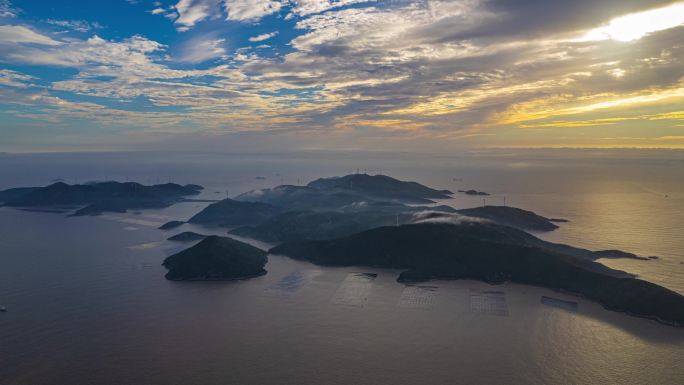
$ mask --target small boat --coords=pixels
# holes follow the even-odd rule
[[[2,306],[1,308],[0,306],[0,312],[5,312],[7,311],[6,307]]]

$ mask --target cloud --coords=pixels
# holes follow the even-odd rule
[[[24,26],[16,25],[0,25],[0,45],[11,43],[16,44],[34,44],[52,46],[60,45],[61,43],[47,36],[34,31]]]
[[[77,69],[78,73],[69,79],[53,82],[44,93],[29,95],[0,93],[4,103],[32,105],[34,110],[32,114],[21,113],[21,118],[54,122],[60,119],[77,119],[123,127],[154,128],[164,127],[169,130],[187,131],[189,127],[221,129],[227,131],[246,131],[275,129],[280,124],[294,124],[298,119],[284,111],[287,105],[290,114],[296,113],[298,102],[296,96],[271,97],[261,94],[267,90],[276,91],[270,85],[253,82],[242,72],[226,65],[215,66],[204,70],[182,70],[169,68],[165,63],[168,59],[166,46],[138,35],[119,41],[111,41],[95,36],[86,40],[70,39],[61,42],[59,47],[46,47],[26,46],[19,43],[7,44],[0,53],[0,61],[17,63],[68,67]],[[85,95],[125,103],[131,102],[136,98],[144,98],[155,107],[174,106],[176,112],[137,112],[108,107],[106,103],[76,103],[67,99],[49,96],[53,90],[70,95]],[[202,39],[189,42],[187,47],[198,48],[185,52],[184,60],[199,61],[223,54],[222,40],[206,36]],[[29,80],[13,73],[5,73],[3,83],[20,87],[19,80]],[[254,59],[252,55],[239,55],[234,60],[243,63]]]
[[[455,29],[426,29],[440,23],[459,24],[463,31],[473,30],[473,24],[487,19],[492,10],[479,8],[482,4],[455,4],[451,2],[436,2],[427,7],[410,6],[393,9],[368,8],[343,10],[312,16],[299,22],[296,27],[307,32],[291,41],[296,52],[287,55],[284,62],[271,66],[264,63],[257,63],[265,77],[273,80],[278,77],[294,85],[324,84],[331,99],[346,100],[326,116],[345,125],[354,119],[340,119],[354,111],[355,115],[388,122],[400,121],[409,126],[458,130],[452,122],[456,121],[463,129],[496,125],[517,113],[517,106],[547,100],[549,108],[554,103],[567,105],[569,101],[589,103],[589,96],[630,89],[639,92],[659,79],[663,86],[676,84],[683,74],[672,48],[677,46],[673,38],[660,35],[630,47],[609,42],[584,44],[574,43],[561,35],[547,39],[493,42],[487,36],[473,40],[450,40]],[[585,76],[588,65],[610,62],[614,64]],[[618,67],[624,76],[614,77]],[[562,100],[556,96],[567,94]]]
[[[103,27],[99,23],[95,22],[92,23],[84,20],[64,20],[48,19],[44,21],[48,24],[56,26],[61,27],[83,33],[88,32],[94,29],[99,29]]]
[[[0,26],[0,45],[4,46],[0,54],[0,60],[13,63],[71,67],[78,68],[92,68],[106,77],[108,72],[117,69],[125,69],[130,74],[146,75],[159,72],[164,67],[154,63],[148,56],[163,49],[164,45],[140,36],[134,36],[119,42],[108,41],[96,35],[85,40],[73,39],[62,41],[57,41],[22,27],[13,29],[6,33],[5,26]]]
[[[0,69],[0,85],[8,87],[21,88],[26,88],[32,85],[30,82],[36,79],[35,77],[17,72],[12,70]]]
[[[489,220],[475,217],[471,217],[458,214],[454,214],[437,211],[424,211],[413,214],[412,223],[439,223],[459,225],[466,225],[476,223],[492,223]]]
[[[224,0],[226,9],[228,13],[227,18],[228,20],[239,21],[257,21],[263,17],[279,12],[283,4],[282,0]]]
[[[227,13],[226,17],[228,21],[251,22],[257,22],[265,17],[280,12],[284,7],[288,7],[293,14],[303,17],[356,4],[369,3],[375,2],[377,0],[180,0],[174,7],[178,15],[176,21],[178,31],[186,31],[192,28],[198,23],[209,18],[217,17]],[[150,11],[154,14],[160,14],[164,12],[163,8],[158,7]]]
[[[291,0],[292,6],[292,11],[299,16],[305,16],[320,13],[331,9],[338,8],[355,4],[368,3],[374,2],[377,0]]]
[[[199,22],[211,17],[218,17],[222,12],[220,4],[221,4],[220,0],[180,0],[174,7],[179,16],[174,22],[176,24],[179,31],[186,31],[192,28]]]
[[[278,33],[276,30],[275,32],[260,34],[262,35],[255,36],[248,39],[251,42],[260,42],[271,38],[277,35]]]
[[[499,138],[528,137],[540,132],[612,130],[595,137],[648,137],[652,134],[621,132],[622,127],[655,124],[662,130],[682,125],[680,112],[684,94],[684,26],[653,31],[632,41],[578,39],[591,30],[603,27],[619,16],[662,6],[664,1],[643,1],[509,2],[496,0],[363,2],[359,1],[192,1],[178,1],[176,27],[184,31],[206,20],[223,20],[198,27],[199,35],[168,51],[164,44],[139,36],[110,41],[96,36],[89,39],[57,38],[25,25],[0,26],[0,61],[6,63],[60,66],[74,69],[75,74],[54,82],[37,98],[15,98],[22,103],[41,105],[45,113],[33,115],[33,119],[55,118],[106,119],[114,124],[173,131],[202,130],[213,132],[261,131],[283,135],[305,134],[333,146],[404,146],[408,143],[491,143]],[[233,29],[279,12],[291,12],[295,19],[279,26],[283,37],[294,36],[277,55],[279,39],[269,51],[230,47],[216,28],[223,23]],[[8,103],[15,97],[7,91],[34,92],[33,88],[20,89],[36,79],[20,79],[18,74],[2,74]],[[112,105],[143,100],[150,113],[121,113],[121,120],[113,119],[119,110]],[[87,105],[72,102],[65,94],[98,98]],[[250,37],[251,43],[267,40],[278,32]],[[668,136],[674,130],[651,135]],[[51,98],[53,94],[62,96],[58,102]],[[294,23],[295,31],[284,31]]]
[[[12,18],[17,17],[17,16],[21,11],[18,9],[12,6],[11,2],[8,0],[0,0],[0,18]]]
[[[205,61],[222,57],[225,57],[227,53],[224,47],[225,39],[215,38],[211,36],[202,36],[190,40],[186,42],[181,50],[179,58],[180,61],[192,63],[200,63]]]

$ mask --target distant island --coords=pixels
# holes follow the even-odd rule
[[[110,181],[71,185],[61,182],[54,183],[45,187],[16,188],[0,191],[0,201],[5,206],[34,208],[57,207],[76,209],[72,215],[95,215],[107,212],[125,212],[130,209],[161,208],[169,206],[181,201],[187,196],[198,195],[203,188],[197,185],[180,185],[171,183],[147,186],[132,182],[123,183]]]
[[[328,266],[373,266],[400,269],[404,269],[397,280],[404,282],[418,282],[433,279],[474,279],[496,284],[508,281],[541,286],[575,293],[599,302],[608,309],[623,312],[677,326],[684,326],[684,296],[655,284],[625,276],[623,272],[611,269],[590,260],[539,247],[531,247],[513,236],[503,226],[490,223],[467,222],[460,224],[439,224],[431,223],[377,228],[346,237],[330,240],[288,242],[275,247],[269,252]]]
[[[266,252],[250,245],[230,238],[212,235],[207,237],[197,244],[165,259],[163,265],[169,270],[165,277],[170,280],[187,281],[208,281],[246,279],[266,274],[265,265],[267,261]]]
[[[477,196],[490,196],[490,194],[489,193],[475,190],[470,189],[472,190],[458,190],[459,193],[464,193],[462,194]]]

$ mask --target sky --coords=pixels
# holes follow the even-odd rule
[[[462,148],[523,147],[611,147],[684,148],[684,1],[636,0],[211,0],[0,0],[0,152],[147,150],[276,151],[296,150],[368,150],[448,153]]]

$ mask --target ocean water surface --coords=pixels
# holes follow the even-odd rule
[[[456,384],[528,383],[533,384],[677,384],[683,379],[684,330],[605,310],[596,303],[546,289],[514,284],[492,286],[476,281],[435,281],[413,287],[395,282],[399,271],[367,268],[326,268],[271,255],[265,276],[238,282],[166,282],[163,258],[188,246],[164,240],[181,231],[224,234],[226,230],[187,225],[170,231],[157,230],[158,225],[173,219],[185,220],[209,203],[187,202],[163,209],[88,217],[0,208],[0,304],[9,310],[0,314],[0,384]],[[601,261],[684,294],[684,156],[681,152],[527,151],[500,150],[447,156],[379,154],[311,153],[288,155],[160,154],[0,154],[0,188],[46,184],[58,179],[74,182],[114,179],[151,183],[171,181],[205,185],[202,198],[219,199],[253,189],[283,184],[304,184],[318,177],[358,172],[381,173],[453,190],[474,188],[493,194],[485,199],[458,194],[446,202],[458,208],[503,203],[570,220],[554,232],[536,235],[551,240],[594,249],[618,249],[660,258],[652,261],[613,260]],[[541,297],[578,302],[577,308]]]

